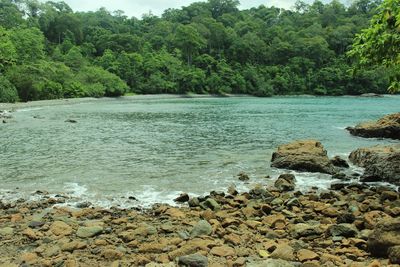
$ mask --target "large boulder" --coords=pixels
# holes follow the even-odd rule
[[[396,113],[385,116],[377,121],[367,122],[361,123],[353,127],[347,127],[346,129],[353,135],[368,138],[383,138],[400,139],[400,113]]]
[[[314,172],[318,172],[332,174],[336,172],[335,168],[328,158],[326,150],[323,147],[321,143],[315,140],[301,140],[288,144],[282,145],[278,147],[278,151],[273,153],[271,166],[274,167],[302,171]]]
[[[358,166],[365,168],[365,172],[361,178],[364,181],[384,181],[393,183],[400,184],[400,143],[395,145],[387,146],[380,146],[382,145],[366,148],[361,148],[354,151],[350,154],[349,158],[352,163]]]
[[[367,242],[368,249],[373,256],[388,256],[390,248],[400,245],[400,218],[395,219],[383,220],[378,223],[373,231],[370,235]]]

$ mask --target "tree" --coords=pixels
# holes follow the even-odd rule
[[[378,9],[378,13],[374,15],[370,23],[370,27],[364,30],[359,34],[355,38],[352,49],[347,55],[357,58],[360,66],[377,65],[383,65],[392,71],[391,80],[391,84],[388,91],[393,92],[400,91],[400,4],[399,0],[384,0]]]
[[[206,45],[206,41],[199,33],[196,28],[191,25],[179,25],[177,29],[176,30],[175,41],[177,46],[182,49],[182,50],[186,56],[187,60],[187,64],[190,66],[192,63],[193,55],[198,52],[199,49],[204,47]]]
[[[16,49],[17,53],[17,61],[20,65],[25,62],[34,62],[41,59],[45,58],[45,39],[43,34],[38,28],[32,27],[33,28],[17,29],[13,29],[11,32],[10,37]]]
[[[17,53],[16,49],[9,36],[9,32],[0,26],[0,73],[4,71],[7,67],[15,63],[17,59]]]
[[[14,103],[14,102],[18,101],[18,94],[16,89],[14,86],[7,78],[0,74],[0,103],[10,102]]]

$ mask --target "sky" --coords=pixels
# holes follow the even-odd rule
[[[158,16],[162,14],[165,9],[172,8],[179,8],[183,6],[187,6],[193,2],[197,2],[200,0],[96,0],[92,1],[72,0],[63,0],[75,11],[95,11],[104,6],[108,11],[123,10],[128,17],[134,16],[140,19],[143,14],[151,12],[153,14]],[[262,4],[266,6],[272,6],[289,9],[293,6],[296,0],[241,0],[241,9],[247,9],[253,7],[257,7]],[[313,2],[307,0],[303,2]]]

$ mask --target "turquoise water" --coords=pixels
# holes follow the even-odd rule
[[[232,183],[243,189],[254,183],[267,182],[265,175],[277,176],[281,171],[269,168],[271,155],[278,145],[298,139],[314,138],[321,141],[330,155],[346,155],[356,148],[384,143],[393,143],[397,141],[358,138],[350,135],[343,129],[362,121],[376,119],[388,113],[399,112],[400,96],[390,96],[382,98],[333,97],[295,97],[257,98],[248,97],[230,98],[186,98],[134,97],[115,99],[105,99],[89,102],[21,109],[13,113],[14,118],[12,122],[0,125],[0,178],[3,197],[27,195],[36,190],[45,190],[51,193],[65,193],[97,203],[129,203],[128,196],[133,196],[145,203],[168,202],[181,192],[203,194],[213,190],[224,190]],[[330,177],[316,174],[301,174],[300,183],[305,186],[317,185],[324,186],[330,181]],[[235,176],[242,170],[251,176],[251,184],[242,184]],[[75,119],[78,123],[66,123],[65,119]]]

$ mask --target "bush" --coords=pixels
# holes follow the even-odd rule
[[[13,103],[19,100],[17,91],[14,85],[3,76],[0,75],[0,102],[9,102]]]

